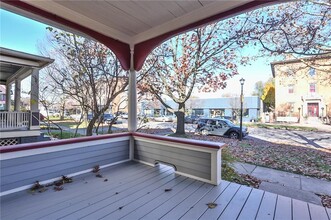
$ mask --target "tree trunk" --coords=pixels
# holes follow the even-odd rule
[[[177,118],[177,123],[176,134],[179,135],[184,135],[185,133],[185,104],[183,103],[181,104],[179,104],[178,111],[175,112],[175,114]]]
[[[93,132],[93,128],[95,123],[98,118],[99,117],[93,117],[89,123],[86,129],[86,136],[92,136]]]

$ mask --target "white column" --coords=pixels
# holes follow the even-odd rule
[[[133,46],[131,49],[131,57],[130,64],[129,79],[128,98],[128,131],[131,132],[135,132],[137,129],[137,93],[136,86],[137,88],[136,81],[136,72],[134,69],[133,55],[134,51]]]
[[[14,96],[15,94],[14,98],[15,96],[14,101],[14,111],[20,111],[20,107],[21,95],[21,80],[15,80],[15,92]]]
[[[39,101],[39,69],[34,69],[31,76],[31,86],[30,103],[30,108],[31,112],[34,112],[38,111],[39,107],[38,105]]]
[[[6,84],[6,111],[11,111],[11,88],[12,84]]]

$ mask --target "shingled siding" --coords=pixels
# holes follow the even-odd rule
[[[3,154],[1,160],[1,192],[32,184],[36,181],[43,181],[61,177],[61,175],[66,175],[90,169],[97,165],[101,166],[119,162],[129,160],[129,137],[123,138],[118,139],[93,141],[60,145],[55,147],[49,147],[41,149],[35,149],[17,152],[12,152]]]
[[[198,177],[204,179],[211,180],[211,153],[207,152],[196,151],[191,149],[186,149],[174,147],[168,145],[160,144],[150,143],[143,141],[136,140],[135,143],[134,155],[134,159],[140,161],[152,164],[156,162],[162,162],[174,165],[178,172],[187,174]]]

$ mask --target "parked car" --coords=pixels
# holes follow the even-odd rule
[[[114,116],[112,114],[108,113],[103,113],[105,114],[100,115],[99,120],[103,123],[109,123],[107,124],[111,123],[111,122],[114,118]],[[89,114],[87,115],[87,119],[88,121],[92,120],[93,116],[93,114]]]
[[[123,113],[123,115],[122,113],[120,117],[123,119],[128,119],[128,114],[127,113]]]
[[[185,123],[187,123],[196,124],[198,121],[200,117],[198,116],[193,115],[189,116],[185,116]]]
[[[226,136],[234,139],[238,139],[240,135],[240,127],[234,124],[229,120],[225,119],[213,118],[200,118],[198,122],[197,129],[196,127],[196,132],[201,134],[204,135],[211,135]],[[244,137],[248,135],[248,131],[246,127],[242,127],[242,136]]]
[[[154,117],[154,121],[161,122],[173,122],[174,119],[173,116],[169,115],[161,115],[163,116]]]
[[[112,114],[108,113],[104,113],[101,117],[102,122],[105,123],[105,122],[109,124],[111,123],[111,122],[114,118],[114,116]]]

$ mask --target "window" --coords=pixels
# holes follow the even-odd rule
[[[243,109],[243,117],[248,117],[249,115],[249,109]]]
[[[316,91],[316,84],[314,83],[310,83],[309,86],[309,92],[311,93],[315,93]]]
[[[309,74],[311,77],[315,76],[316,72],[315,74],[315,69],[311,67],[309,70]]]
[[[294,94],[294,85],[288,85],[288,93],[292,94],[293,92]]]

